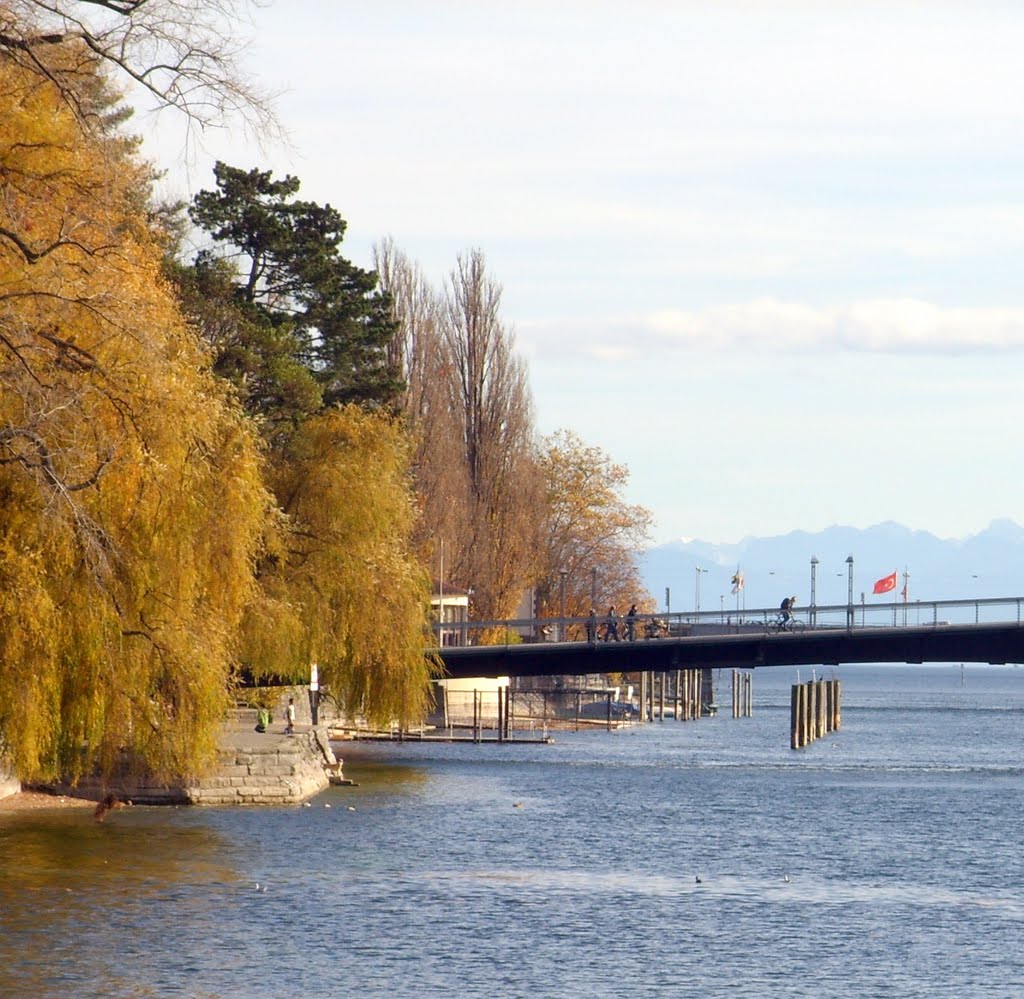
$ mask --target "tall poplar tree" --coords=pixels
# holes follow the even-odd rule
[[[488,274],[483,253],[477,249],[459,257],[441,295],[433,292],[416,267],[387,240],[376,250],[376,261],[399,328],[395,357],[401,360],[408,382],[404,411],[416,437],[415,480],[423,512],[421,539],[439,575],[443,545],[445,585],[472,588],[474,617],[493,620],[511,617],[535,578],[543,512],[542,484],[537,470],[532,405],[525,362],[515,352],[513,332],[500,316],[501,286]]]

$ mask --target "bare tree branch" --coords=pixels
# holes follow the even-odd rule
[[[160,107],[175,107],[201,128],[224,125],[230,120],[240,119],[259,134],[273,133],[278,128],[269,96],[248,82],[240,68],[240,57],[246,42],[238,40],[238,24],[247,20],[247,11],[258,0],[7,0],[0,12],[0,48],[57,87],[81,118],[92,116],[81,84],[94,73],[96,61],[144,89]]]

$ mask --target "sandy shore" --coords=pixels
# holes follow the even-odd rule
[[[61,808],[82,808],[95,809],[96,802],[81,798],[53,795],[44,793],[28,791],[23,791],[0,799],[0,812]]]

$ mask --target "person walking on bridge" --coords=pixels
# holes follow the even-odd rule
[[[618,617],[614,605],[609,608],[609,610],[606,622],[606,627],[604,639],[606,642],[613,639],[619,642],[618,625]]]
[[[637,615],[637,608],[634,602],[631,606],[626,616],[626,639],[629,641],[634,641],[635,635],[635,619]]]

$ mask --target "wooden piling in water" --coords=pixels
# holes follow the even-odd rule
[[[732,673],[732,716],[735,718],[752,716],[752,675],[748,672],[744,672],[734,669]]]
[[[839,680],[814,680],[791,686],[791,697],[790,741],[792,750],[801,748],[830,732],[838,730],[841,723],[841,713],[840,709],[841,693]]]

